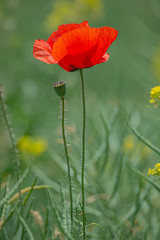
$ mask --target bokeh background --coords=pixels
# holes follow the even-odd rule
[[[56,182],[60,178],[64,178],[63,167],[59,164],[66,165],[57,159],[64,157],[60,128],[61,121],[60,117],[60,100],[56,95],[52,87],[53,83],[57,81],[65,81],[67,85],[66,107],[68,139],[71,144],[70,149],[74,160],[78,161],[81,151],[81,133],[82,127],[80,75],[78,71],[71,73],[66,72],[57,65],[46,64],[33,58],[33,44],[36,39],[47,39],[50,35],[60,24],[71,23],[79,23],[85,20],[89,20],[89,25],[93,27],[109,26],[119,30],[118,37],[108,50],[110,57],[108,62],[84,70],[84,76],[86,88],[87,118],[87,159],[86,170],[91,178],[90,184],[97,185],[106,181],[111,182],[107,186],[107,195],[112,188],[112,176],[116,171],[120,150],[124,146],[128,161],[139,168],[145,173],[159,161],[159,157],[137,139],[126,126],[127,118],[137,130],[150,141],[160,148],[160,114],[159,109],[153,108],[149,102],[151,88],[160,84],[160,0],[138,0],[132,1],[120,0],[40,0],[36,1],[30,0],[0,0],[0,30],[1,34],[0,41],[0,82],[4,91],[4,98],[7,105],[7,111],[18,145],[21,149],[21,161],[22,169],[35,158],[36,165],[49,177]],[[10,149],[10,143],[4,122],[0,118],[0,173],[4,179],[13,172],[13,166]],[[134,198],[134,194],[130,188],[136,185],[136,177],[130,178],[130,169],[121,182],[121,195],[117,200],[122,207],[119,215],[125,211]],[[109,138],[110,143],[108,172],[100,181],[96,165],[103,153],[103,144],[106,136],[104,121],[106,121],[111,131]],[[158,195],[153,192],[154,198],[152,202],[154,210],[159,209],[157,202]],[[155,237],[158,231],[155,224]],[[31,144],[34,148],[26,147]],[[126,206],[122,205],[126,199]],[[98,148],[102,151],[97,153]],[[116,127],[111,128],[112,124]]]

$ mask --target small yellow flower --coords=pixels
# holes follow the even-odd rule
[[[158,104],[160,100],[160,86],[155,86],[155,87],[151,89],[150,94],[151,100],[150,98],[150,103],[153,104]]]
[[[150,175],[152,171],[150,167],[148,170],[148,175]]]
[[[38,155],[39,155],[46,151],[48,144],[46,140],[42,138],[34,138],[30,136],[25,135],[23,136],[18,140],[18,144],[17,145],[20,151],[21,151],[26,154],[30,154],[35,156]]]
[[[148,173],[148,175],[160,175],[160,163],[159,163],[155,165],[153,169],[149,168]]]
[[[156,168],[160,168],[160,163],[159,163],[155,165]]]

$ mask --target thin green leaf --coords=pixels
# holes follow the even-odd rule
[[[44,227],[44,239],[47,239],[47,235],[49,227],[49,209],[47,206],[46,211],[46,217]]]
[[[38,176],[39,179],[46,184],[51,186],[55,189],[53,190],[59,193],[60,192],[58,184],[56,183],[47,176],[41,169],[34,165],[33,165],[32,169],[32,173],[33,171],[37,177]]]
[[[81,194],[82,193],[80,193],[77,198],[75,209],[76,216],[79,222],[79,218],[78,209],[81,199],[80,200]]]
[[[65,172],[66,172],[66,167],[64,163],[65,163],[63,160],[55,151],[51,150],[50,152],[49,150],[49,154],[53,161],[55,161],[58,166]]]
[[[6,203],[5,203],[2,205],[1,212],[0,226],[0,230],[2,226],[5,219],[5,216],[7,209],[8,204]],[[10,177],[12,176],[9,175],[7,179],[7,182],[4,189],[3,197],[5,198],[9,191],[9,187]]]
[[[67,208],[65,196],[62,186],[60,179],[59,181],[60,189],[62,204],[63,208],[62,209],[62,217],[63,225],[66,230],[68,230],[68,223],[67,212]]]
[[[146,181],[152,185],[159,193],[160,191],[160,187],[156,184],[155,183],[151,178],[147,176],[135,167],[134,167],[130,165],[128,165],[129,168],[139,176],[140,176]]]
[[[126,221],[134,216],[137,210],[136,211],[136,206],[134,206],[136,205],[132,206],[128,212],[122,219],[119,225],[118,225],[116,229],[120,228],[122,224],[124,224]],[[141,206],[142,206],[143,203],[146,199],[149,194],[151,187],[149,184],[147,187],[146,185],[146,187],[140,196],[138,205]]]
[[[34,197],[30,204],[28,208],[28,209],[26,216],[27,221],[29,218],[32,207],[36,199]]]
[[[103,142],[94,154],[93,158],[91,159],[91,163],[93,163],[97,162],[104,152],[106,148],[106,143]]]
[[[7,233],[4,227],[2,230],[3,240],[9,240],[8,234]]]
[[[6,193],[6,195],[0,202],[0,208],[4,203],[8,202],[8,201],[15,192],[19,187],[28,174],[31,167],[31,164],[25,171],[23,175],[21,176],[19,180],[12,189],[12,190],[9,191],[7,195]]]
[[[17,211],[19,218],[20,221],[27,234],[28,234],[29,240],[34,240],[34,238],[31,231],[28,226],[26,222],[22,216],[21,215],[19,211],[18,212],[18,208]]]
[[[28,220],[30,215],[31,209],[35,200],[35,199],[34,197],[30,204],[28,208],[26,216],[26,220]],[[23,227],[21,238],[22,240],[24,238],[25,230]]]
[[[2,209],[2,214],[0,220],[0,230],[1,230],[5,222],[5,219],[8,207],[8,204],[4,204],[3,211]]]
[[[151,149],[159,155],[160,155],[160,149],[151,143],[146,139],[135,129],[129,124],[128,125],[129,127],[135,136],[142,142]]]
[[[10,210],[9,215],[7,215],[4,223],[3,226],[7,223],[12,216],[16,209],[19,203],[20,202],[18,202],[15,207]]]
[[[55,206],[51,193],[49,190],[48,188],[48,190],[49,194],[52,205],[53,210],[57,221],[59,227],[64,236],[69,240],[74,240],[74,239],[70,234],[67,230],[66,232],[66,230],[63,226],[63,224],[60,218],[59,214],[56,209]]]
[[[97,226],[103,230],[104,231],[106,230],[98,224],[96,223],[91,223],[85,226],[88,227],[86,228],[93,226]]]
[[[120,154],[119,161],[117,162],[119,162],[116,176],[115,177],[115,182],[113,188],[113,190],[110,197],[109,201],[113,198],[117,191],[120,183],[120,181],[122,170],[123,163],[124,151],[122,150]]]
[[[24,207],[26,205],[27,201],[29,198],[32,192],[37,180],[37,177],[35,177],[35,178],[32,185],[31,184],[31,188],[24,200],[23,205]]]

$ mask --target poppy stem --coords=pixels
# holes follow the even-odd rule
[[[83,240],[87,239],[86,238],[86,229],[85,227],[86,223],[85,206],[85,195],[84,182],[84,178],[85,162],[85,143],[86,127],[86,114],[85,97],[84,81],[82,69],[80,69],[81,82],[82,92],[82,99],[83,115],[83,125],[82,142],[82,164],[81,168],[82,166],[81,173],[81,183],[82,199],[82,204],[83,220]]]
[[[62,133],[64,146],[66,159],[67,163],[68,179],[69,183],[69,187],[70,203],[70,211],[71,227],[71,232],[72,234],[73,224],[73,201],[72,192],[72,188],[71,173],[69,157],[68,152],[66,139],[65,128],[65,119],[64,115],[65,111],[65,102],[64,97],[61,98],[62,106]]]

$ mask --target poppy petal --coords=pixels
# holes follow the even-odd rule
[[[53,57],[51,48],[49,44],[49,43],[44,40],[36,40],[33,46],[33,56],[37,59],[41,60],[43,62],[50,64],[54,64],[58,63]]]
[[[65,33],[59,38],[56,40],[53,46],[52,52],[54,59],[56,59],[61,67],[68,71],[72,71],[81,68],[87,68],[99,63],[102,61],[107,60],[107,56],[103,54],[105,54],[108,48],[115,39],[116,39],[118,31],[112,28],[106,27],[102,27],[104,28],[81,28]]]
[[[59,26],[57,31],[53,32],[49,38],[48,39],[47,41],[50,45],[52,49],[53,44],[57,38],[58,38],[65,33],[66,33],[79,28],[89,27],[88,21],[85,21],[79,24],[73,23],[75,24],[64,24]]]
[[[97,43],[97,48],[95,53],[92,59],[93,65],[97,64],[97,63],[101,62],[101,58],[104,57],[105,57],[105,60],[107,56],[105,54],[109,47],[115,40],[118,34],[118,31],[113,28],[107,27],[102,27],[101,29],[100,27],[99,37]]]

